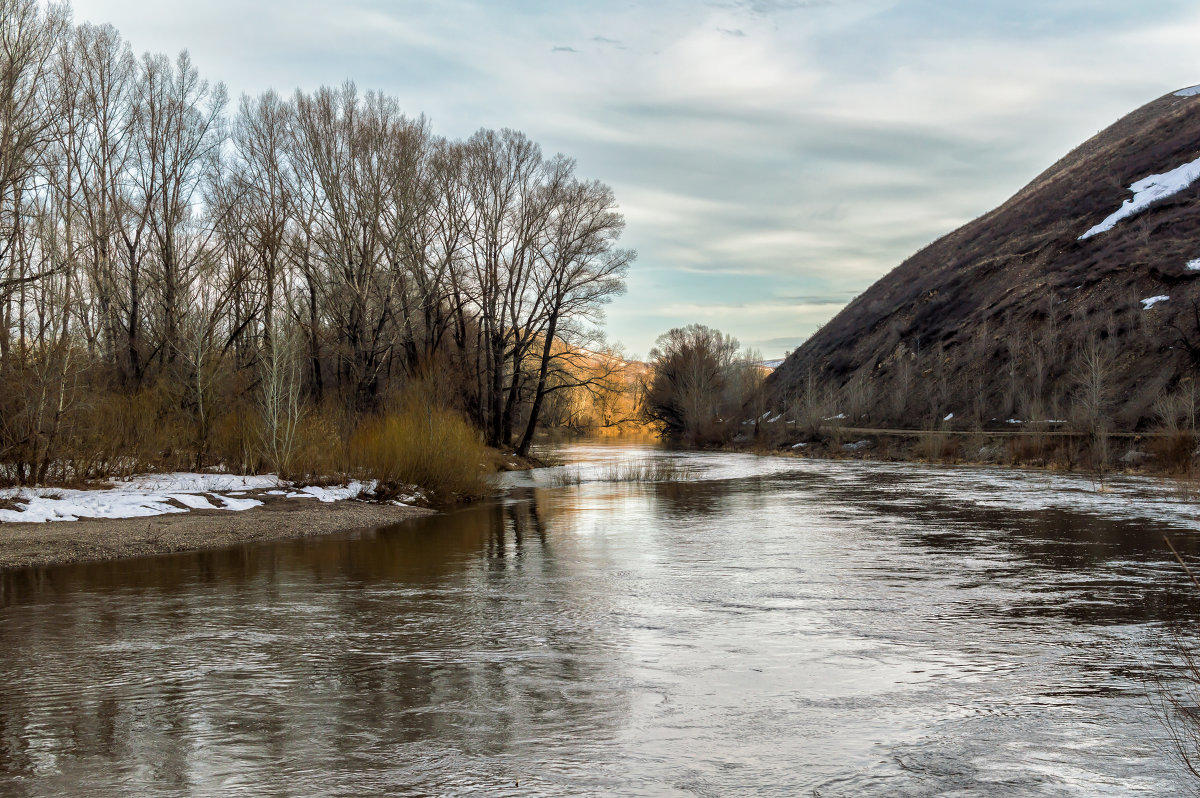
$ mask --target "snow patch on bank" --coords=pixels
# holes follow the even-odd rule
[[[1135,193],[1132,198],[1125,200],[1120,208],[1101,222],[1079,237],[1080,241],[1110,230],[1121,220],[1136,215],[1155,202],[1186,189],[1200,177],[1200,158],[1190,162],[1182,165],[1168,172],[1149,176],[1131,184],[1129,188]]]
[[[217,509],[224,505],[218,505],[211,502],[204,495],[199,495],[180,493],[168,494],[168,498],[176,501],[191,509]]]
[[[1158,295],[1140,300],[1144,310],[1148,310],[1158,303],[1167,301],[1170,297],[1167,295]]]
[[[304,497],[315,498],[322,502],[328,503],[350,499],[354,498],[365,492],[369,493],[375,489],[376,485],[375,481],[364,483],[356,481],[352,481],[344,486],[324,487],[311,486],[297,489],[295,493],[289,494],[290,497],[299,498]]]
[[[0,503],[7,506],[0,510],[0,522],[27,522],[72,521],[82,518],[137,518],[187,512],[196,509],[240,512],[260,506],[263,502],[246,494],[252,491],[289,498],[314,498],[322,502],[336,502],[354,498],[375,488],[375,482],[352,481],[342,486],[297,488],[273,475],[236,476],[220,474],[168,473],[141,475],[118,482],[109,488],[94,490],[43,488],[16,488],[0,490]]]

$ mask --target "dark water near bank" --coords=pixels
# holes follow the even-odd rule
[[[1187,786],[1167,752],[1148,676],[1173,671],[1172,625],[1194,646],[1200,600],[1161,541],[1167,532],[1187,558],[1200,558],[1193,507],[1144,483],[1120,483],[1112,493],[1096,494],[1090,482],[1025,473],[657,452],[651,449],[578,446],[563,456],[592,463],[622,458],[674,457],[698,471],[691,482],[647,485],[605,482],[603,464],[582,469],[583,484],[553,487],[546,472],[515,476],[508,500],[372,532],[171,557],[0,574],[0,796],[245,795],[1083,795],[1176,794]]]

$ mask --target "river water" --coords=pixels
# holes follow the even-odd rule
[[[1120,480],[1099,493],[1090,480],[1026,472],[668,452],[651,447],[588,444],[561,448],[566,467],[509,476],[505,499],[385,529],[201,553],[0,574],[0,796],[724,795],[1167,795],[1187,789],[1156,713],[1158,675],[1171,681],[1179,647],[1195,646],[1200,597],[1162,542],[1167,533],[1186,558],[1200,559],[1198,505],[1147,481]],[[656,484],[611,482],[612,463],[668,458],[686,472],[684,481]]]

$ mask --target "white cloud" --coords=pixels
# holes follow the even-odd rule
[[[145,0],[87,0],[76,5],[76,17],[114,21],[139,50],[189,48],[206,76],[228,82],[233,93],[314,86],[349,79],[397,94],[411,113],[428,113],[437,132],[461,137],[482,126],[522,128],[550,152],[562,151],[578,159],[581,174],[611,183],[628,219],[625,243],[640,250],[627,295],[609,309],[610,335],[645,353],[656,334],[693,313],[748,341],[803,337],[835,311],[834,305],[790,306],[771,297],[856,294],[925,243],[994,207],[1081,141],[1140,104],[1199,80],[1193,44],[1200,36],[1200,13],[1184,2],[1157,0],[1127,8],[1094,0],[1051,6],[1028,0],[952,5],[870,0],[835,2],[776,0],[564,4],[535,0],[504,5],[462,0],[439,3],[234,3],[165,6]]]

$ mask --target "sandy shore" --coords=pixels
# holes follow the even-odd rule
[[[330,503],[255,495],[264,505],[246,511],[202,510],[144,518],[65,521],[42,523],[0,523],[0,570],[90,561],[108,560],[223,547],[250,542],[314,536],[397,523],[434,512],[426,509],[369,503],[350,500]]]

